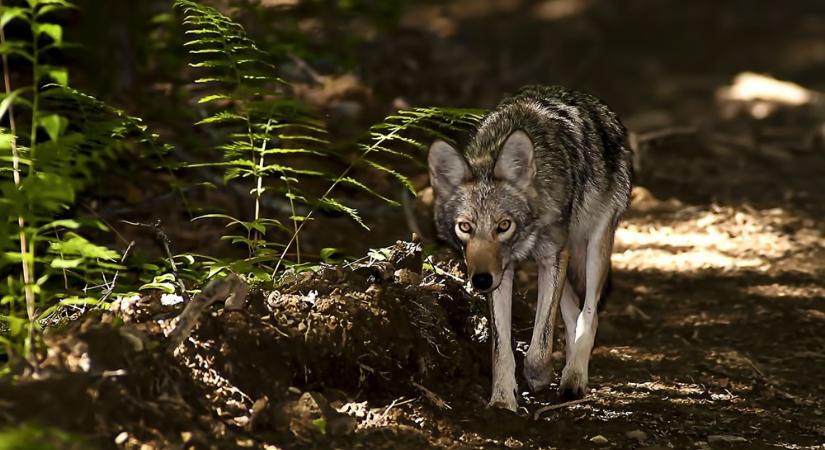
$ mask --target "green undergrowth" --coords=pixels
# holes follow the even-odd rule
[[[415,194],[406,166],[422,167],[427,146],[435,137],[450,141],[474,128],[484,111],[426,106],[396,112],[368,129],[354,148],[331,139],[323,115],[295,96],[295,85],[278,70],[285,56],[264,51],[239,22],[212,6],[189,0],[175,0],[173,10],[182,24],[189,68],[180,68],[191,76],[190,104],[203,140],[198,146],[213,149],[209,161],[182,161],[171,143],[165,142],[139,118],[71,86],[69,71],[58,63],[66,57],[62,21],[76,8],[65,0],[29,0],[1,3],[0,22],[5,89],[0,106],[0,341],[6,360],[27,359],[32,363],[43,326],[107,305],[118,296],[158,290],[187,298],[213,277],[237,272],[254,287],[271,285],[285,269],[312,270],[322,263],[339,263],[347,258],[332,247],[311,258],[301,252],[301,235],[305,225],[331,212],[347,216],[368,232],[370,226],[357,209],[346,202],[353,194],[398,207],[400,202],[376,187],[365,173],[382,173]],[[86,191],[113,164],[133,159],[150,160],[157,169],[169,172],[170,192],[204,171],[222,172],[222,183],[199,182],[214,189],[247,192],[250,208],[239,216],[214,208],[200,210],[194,221],[218,221],[225,226],[221,239],[241,248],[246,257],[229,259],[206,254],[175,254],[158,224],[138,224],[160,240],[166,257],[149,260],[133,254],[125,241],[113,247],[109,224],[85,214],[80,202]],[[265,205],[273,203],[287,205],[287,213],[275,213]],[[330,173],[328,160],[341,161],[343,169]]]

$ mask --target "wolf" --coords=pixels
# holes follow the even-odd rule
[[[560,305],[566,332],[566,360],[559,385],[560,394],[571,399],[586,395],[589,360],[597,329],[599,303],[610,273],[610,261],[615,231],[631,197],[632,155],[624,127],[611,109],[591,95],[556,86],[528,86],[503,101],[484,117],[462,152],[441,139],[431,143],[428,154],[429,177],[434,191],[434,218],[439,237],[463,252],[472,287],[488,296],[492,342],[492,391],[489,406],[517,410],[517,386],[511,336],[511,304],[515,263],[532,257],[538,266],[538,299],[532,337],[524,362],[524,375],[531,391],[538,392],[552,382],[553,373],[551,357],[555,319]]]

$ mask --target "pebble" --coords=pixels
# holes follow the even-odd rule
[[[129,433],[124,431],[124,432],[119,433],[116,437],[114,442],[118,445],[122,445],[127,441],[129,437]]]
[[[729,435],[712,435],[708,436],[708,443],[720,442],[729,443],[744,443],[749,441],[744,438],[739,436]]]
[[[601,435],[597,435],[589,439],[590,442],[600,445],[604,445],[608,443],[609,442],[607,438]]]
[[[647,440],[648,436],[647,435],[644,431],[638,429],[636,430],[630,431],[626,433],[626,436],[630,439],[631,439],[635,440],[639,442],[643,442]]]

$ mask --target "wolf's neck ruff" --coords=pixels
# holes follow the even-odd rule
[[[542,389],[552,380],[552,321],[560,303],[568,332],[567,359],[560,385],[562,393],[573,396],[585,395],[588,364],[598,319],[594,312],[607,274],[615,228],[630,199],[631,154],[622,125],[610,109],[594,97],[559,87],[528,86],[504,101],[486,116],[463,152],[439,140],[431,146],[428,158],[430,177],[435,194],[435,218],[439,236],[464,251],[470,278],[477,290],[490,293],[494,345],[492,405],[516,409],[514,364],[509,337],[512,263],[532,256],[539,264],[539,295],[534,333],[525,363],[525,377],[532,390]]]

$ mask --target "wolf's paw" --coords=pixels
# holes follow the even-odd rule
[[[499,398],[493,397],[490,401],[487,406],[489,408],[495,408],[508,410],[513,412],[517,412],[518,405],[515,398],[515,395],[513,395],[508,398],[501,397]]]
[[[567,366],[563,370],[561,380],[559,386],[559,395],[566,399],[576,399],[583,398],[587,392],[587,387],[588,377],[586,372],[579,369],[574,369]]]
[[[528,352],[524,365],[524,375],[531,392],[538,393],[551,383],[553,378],[553,373],[552,362],[545,363],[537,362],[531,358]]]

